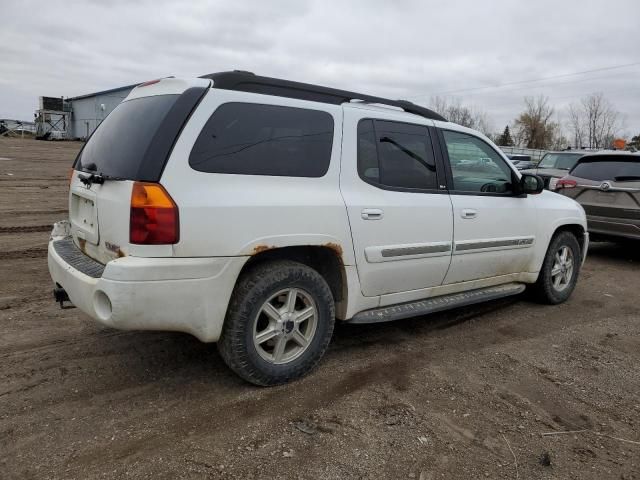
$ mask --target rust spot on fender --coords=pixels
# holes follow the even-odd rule
[[[78,242],[80,250],[84,253],[86,254],[85,249],[86,244],[86,240],[82,238],[78,238]]]
[[[126,256],[126,254],[122,251],[123,250],[119,248],[117,251],[117,254],[118,258],[121,258]]]
[[[343,251],[342,246],[336,243],[330,242],[324,245],[336,252],[341,259],[342,259]]]
[[[253,253],[251,254],[255,255],[272,249],[277,248],[273,246],[262,245],[258,245],[253,248]]]

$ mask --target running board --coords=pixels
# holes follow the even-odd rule
[[[359,312],[346,323],[361,324],[384,322],[403,319],[471,305],[518,294],[525,290],[525,285],[520,283],[511,283],[502,285],[435,297],[417,301],[377,308]]]

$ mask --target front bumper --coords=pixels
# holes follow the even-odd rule
[[[48,249],[48,264],[51,277],[56,285],[64,288],[72,302],[81,310],[105,326],[126,330],[158,330],[187,332],[206,342],[218,341],[231,294],[246,257],[180,258],[157,258],[123,257],[107,263],[101,275],[96,278],[94,273],[83,273],[84,267],[78,264],[78,268],[63,258],[54,246],[55,241],[64,241],[64,238],[52,236]]]

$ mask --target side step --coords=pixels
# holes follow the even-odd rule
[[[417,301],[372,309],[357,313],[348,323],[361,324],[384,322],[419,316],[474,304],[497,299],[518,294],[525,290],[525,285],[520,283],[508,284],[435,297]]]

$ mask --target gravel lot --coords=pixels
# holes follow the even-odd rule
[[[66,217],[66,192],[70,164],[81,144],[0,138],[0,478],[156,478],[455,479],[459,478],[558,479],[640,479],[640,245],[593,244],[572,300],[557,307],[541,306],[519,297],[423,318],[375,326],[338,326],[330,350],[318,369],[306,379],[286,386],[260,390],[243,382],[225,368],[214,347],[183,334],[122,332],[101,328],[76,309],[61,310],[51,299],[51,283],[46,266],[46,247],[51,223]],[[541,433],[576,431],[550,436]]]

